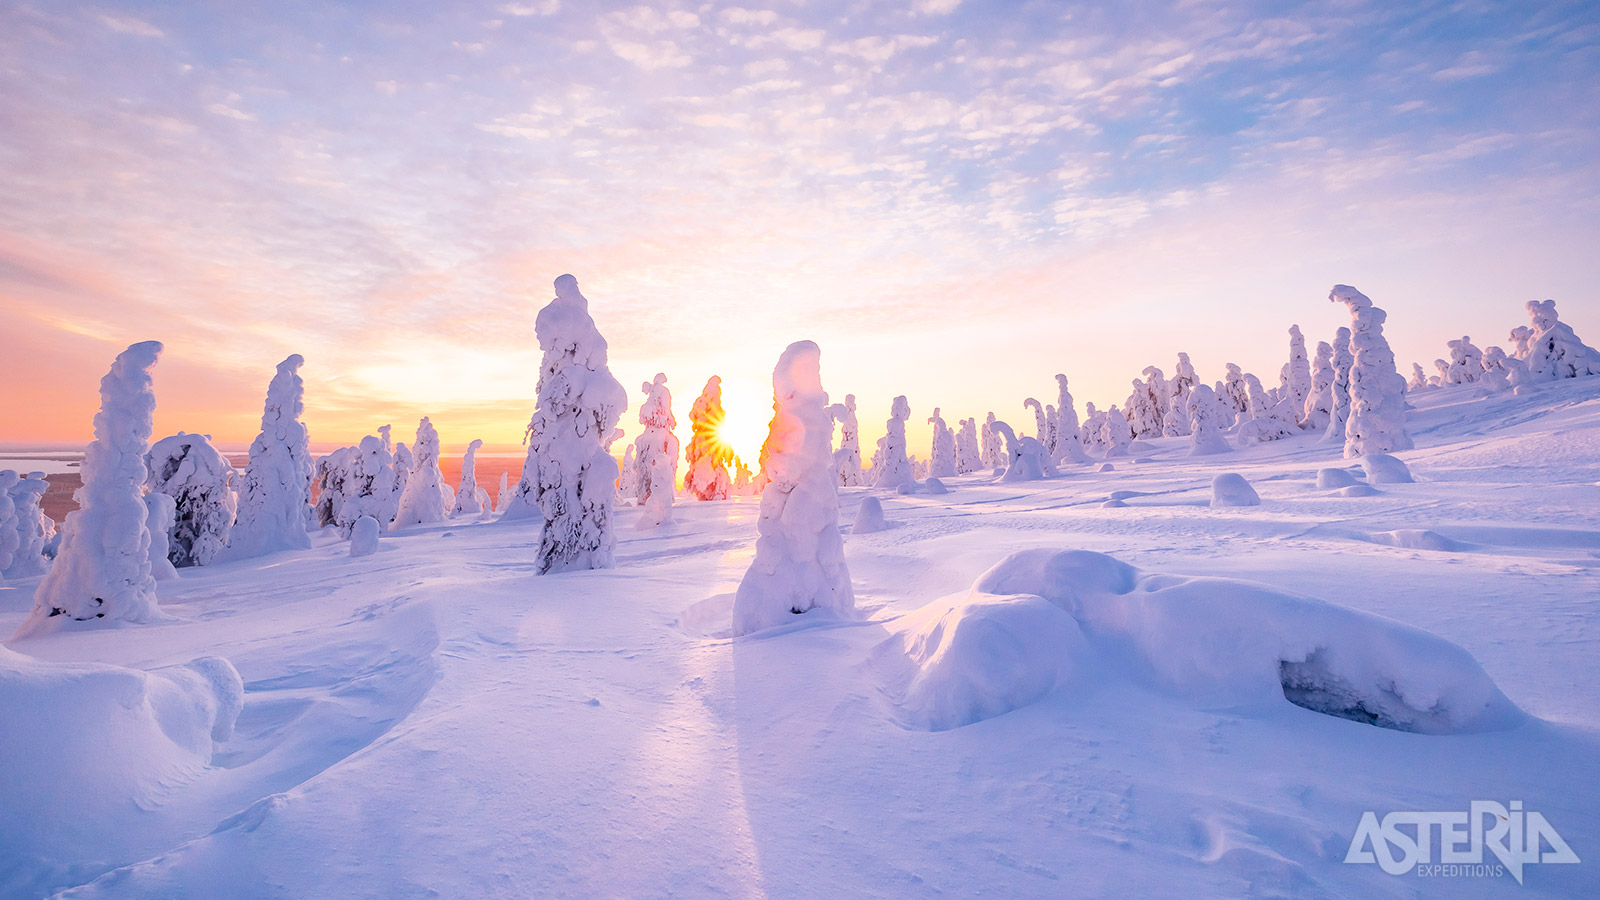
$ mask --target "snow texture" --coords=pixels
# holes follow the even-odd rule
[[[702,501],[727,499],[731,484],[728,467],[733,457],[732,450],[719,437],[719,430],[726,418],[721,399],[721,377],[713,375],[708,380],[701,393],[692,406],[689,415],[691,435],[689,444],[685,451],[686,474],[684,484],[685,493]]]
[[[940,478],[931,476],[923,482],[923,488],[927,493],[937,495],[949,494],[949,489]]]
[[[785,623],[791,615],[819,609],[835,615],[850,615],[854,608],[854,598],[838,524],[838,497],[830,450],[831,422],[827,409],[828,399],[820,381],[820,350],[813,341],[801,341],[788,345],[773,373],[774,415],[769,427],[767,468],[772,481],[762,493],[755,558],[739,584],[733,609],[733,634],[744,635]]]
[[[175,518],[168,555],[172,565],[178,568],[208,565],[227,547],[237,512],[237,499],[233,486],[239,475],[205,435],[181,432],[153,443],[146,458],[148,471],[147,487],[152,492],[168,495],[175,501]]]
[[[66,517],[55,562],[36,587],[32,612],[15,633],[17,638],[60,630],[67,622],[112,621],[147,623],[168,617],[158,609],[155,584],[150,567],[150,536],[146,524],[148,512],[141,493],[148,474],[145,465],[155,406],[150,372],[163,347],[157,341],[133,344],[118,355],[100,385],[101,406],[94,418],[94,441],[87,446],[81,466],[82,487],[77,495],[80,506]]]
[[[21,521],[13,494],[20,479],[13,469],[0,470],[0,585],[4,584],[6,572],[16,564],[17,552],[22,544]]]
[[[298,372],[305,360],[297,353],[280,362],[267,390],[260,432],[252,444],[237,507],[237,516],[227,548],[218,558],[224,559],[250,558],[284,550],[309,549],[308,527],[312,516],[310,492],[313,469],[308,432],[300,420],[303,410],[303,382]]]
[[[608,568],[612,565],[615,539],[612,509],[620,469],[605,447],[627,403],[626,393],[607,368],[607,344],[596,328],[575,277],[568,274],[555,279],[556,297],[538,313],[535,330],[543,355],[537,388],[538,404],[528,427],[529,449],[517,491],[501,518],[508,520],[538,517],[544,522],[536,567],[540,574],[576,569]]]
[[[1244,477],[1237,473],[1220,473],[1213,478],[1212,487],[1212,495],[1210,503],[1211,507],[1244,507],[1260,505],[1260,499],[1257,493]]]
[[[1107,412],[1101,428],[1101,444],[1104,449],[1103,458],[1110,458],[1127,456],[1132,441],[1133,433],[1122,411],[1114,404]]]
[[[635,442],[635,488],[637,500],[643,510],[636,527],[644,529],[671,522],[680,445],[672,430],[677,423],[671,409],[671,394],[666,386],[667,376],[659,372],[652,381],[643,383],[640,390],[647,396],[639,409],[638,418],[643,430]]]
[[[1344,303],[1353,315],[1351,344],[1353,359],[1349,377],[1351,407],[1345,430],[1344,454],[1348,457],[1410,449],[1414,446],[1405,425],[1405,379],[1397,373],[1394,356],[1383,334],[1386,313],[1372,304],[1367,296],[1349,285],[1335,285],[1328,296],[1331,301]]]
[[[445,481],[439,464],[440,440],[428,417],[423,417],[419,422],[413,447],[413,463],[396,511],[391,530],[397,530],[408,525],[429,524],[445,521],[454,499]]]

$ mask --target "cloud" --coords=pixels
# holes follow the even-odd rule
[[[162,30],[142,20],[128,16],[102,14],[98,17],[102,25],[118,33],[145,38],[162,38],[166,35]]]
[[[541,0],[541,2],[507,3],[496,8],[503,14],[514,17],[551,16],[557,13],[561,7],[561,0]]]

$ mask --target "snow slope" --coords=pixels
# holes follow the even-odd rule
[[[1471,385],[1423,393],[1407,422],[1418,449],[1398,453],[1416,479],[1355,498],[1316,485],[1320,468],[1365,472],[1311,434],[1210,457],[1190,457],[1187,437],[1145,440],[1110,473],[1070,462],[1055,479],[1003,484],[988,472],[945,479],[950,494],[895,496],[893,529],[845,536],[860,621],[797,621],[736,640],[729,637],[734,588],[752,559],[758,499],[684,504],[672,529],[638,532],[620,509],[615,568],[536,577],[538,523],[443,523],[385,535],[375,555],[352,559],[335,536],[319,535],[312,549],[185,570],[160,588],[171,623],[50,635],[8,645],[38,659],[160,669],[209,655],[229,659],[245,683],[243,713],[206,768],[111,804],[70,843],[0,834],[0,896],[138,897],[1281,897],[1575,897],[1600,895],[1600,378],[1481,398]],[[1231,691],[1186,690],[1068,655],[970,724],[936,730],[910,716],[883,654],[896,636],[923,628],[1007,555],[1032,549],[1098,551],[1147,573],[1242,580],[1389,619],[1459,647],[1505,697],[1525,714],[1466,734],[1403,733]],[[1582,864],[1526,866],[1524,880],[1403,876],[1342,862],[1363,812],[1465,810],[1473,800],[1522,801],[1566,837]],[[1000,653],[980,673],[1076,646],[1061,607],[1036,597],[1012,617],[1018,650]],[[1196,641],[1231,635],[1253,649],[1255,621],[1220,602]],[[1212,478],[1237,471],[1259,492],[1260,506],[1211,508]],[[36,577],[0,587],[0,633],[10,633],[29,608]],[[839,517],[850,523],[871,489],[844,489]]]

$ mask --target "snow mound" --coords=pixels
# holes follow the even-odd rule
[[[1239,507],[1260,505],[1260,499],[1257,493],[1243,477],[1236,473],[1222,473],[1213,478],[1211,507]]]
[[[130,804],[155,805],[177,785],[190,781],[211,763],[214,743],[229,740],[243,704],[243,683],[229,661],[211,656],[180,666],[148,672],[104,664],[44,662],[0,647],[0,720],[7,724],[5,776],[0,778],[0,835],[66,839],[84,822]]]
[[[1101,503],[1101,508],[1127,508],[1129,505],[1119,498],[1113,497]]]
[[[1101,463],[1096,469],[1096,473],[1107,473],[1115,471],[1115,466],[1111,463]]]
[[[937,477],[930,477],[923,483],[923,488],[927,493],[935,495],[941,495],[948,494],[949,490],[942,480]]]
[[[352,528],[350,538],[349,556],[353,558],[365,557],[374,554],[378,549],[381,527],[377,519],[369,515],[363,515],[356,520]]]
[[[1368,484],[1355,484],[1340,490],[1340,496],[1347,498],[1360,498],[1376,496],[1380,495],[1382,492]]]
[[[1349,470],[1342,468],[1323,468],[1318,470],[1316,484],[1318,489],[1328,490],[1348,487],[1359,483],[1355,477]]]
[[[1484,732],[1514,727],[1524,716],[1464,649],[1437,636],[1382,617],[1240,580],[1147,574],[1109,556],[1088,551],[1033,549],[1011,554],[979,577],[966,594],[943,599],[893,622],[875,658],[885,691],[910,726],[938,730],[979,721],[1040,700],[1071,680],[1087,688],[1113,680],[1137,682],[1189,699],[1201,707],[1269,711],[1288,703],[1325,714],[1402,731],[1432,734]]]
[[[896,488],[896,493],[902,495],[913,495],[921,491],[921,485],[917,482],[913,480],[902,483]]]
[[[1392,455],[1381,453],[1367,454],[1362,459],[1362,466],[1366,473],[1369,484],[1385,484],[1414,483],[1414,479],[1405,463]]]
[[[1432,531],[1417,529],[1400,529],[1371,535],[1372,540],[1376,543],[1396,548],[1445,552],[1460,552],[1467,548],[1463,544]]]
[[[868,496],[862,498],[852,529],[852,534],[862,534],[880,532],[886,530],[889,526],[880,500],[876,497]]]
[[[945,731],[997,716],[1039,701],[1068,680],[1086,642],[1075,619],[1039,595],[997,596],[975,592],[953,603],[932,603],[896,621],[891,637],[878,646],[877,655],[886,671],[885,692],[900,710],[904,726],[929,731]]]

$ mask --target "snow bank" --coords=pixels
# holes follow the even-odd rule
[[[733,613],[733,634],[742,635],[784,623],[791,616],[819,608],[839,614],[854,610],[854,598],[838,524],[838,498],[830,444],[832,431],[827,396],[820,382],[820,350],[813,341],[794,342],[783,352],[773,373],[774,415],[769,427],[767,469],[771,479],[761,497],[755,558],[738,586]]]
[[[1220,473],[1213,479],[1210,506],[1215,507],[1240,507],[1260,505],[1260,497],[1244,477],[1236,473]]]
[[[211,656],[172,668],[145,671],[94,663],[48,663],[0,647],[0,721],[5,723],[5,764],[0,769],[0,842],[20,851],[31,842],[72,839],[85,823],[136,804],[152,809],[210,763],[215,742],[228,741],[243,704],[243,684],[229,661]]]
[[[1465,650],[1435,635],[1371,614],[1237,580],[1148,574],[1106,555],[1086,551],[1035,549],[1013,553],[978,578],[967,594],[944,598],[894,622],[875,659],[886,690],[910,726],[937,729],[975,722],[1033,702],[1070,683],[1086,690],[1112,679],[1134,681],[1190,699],[1200,707],[1271,712],[1290,703],[1317,712],[1396,730],[1433,734],[1481,732],[1514,727],[1524,716]]]
[[[146,523],[148,513],[141,491],[147,476],[145,458],[152,429],[155,402],[150,371],[163,348],[159,341],[134,344],[118,355],[100,385],[101,406],[94,418],[95,440],[87,446],[81,468],[83,484],[77,495],[80,506],[65,518],[57,558],[36,589],[33,610],[15,634],[19,638],[60,629],[67,621],[119,620],[141,623],[166,618],[157,605],[155,582],[150,569],[150,536]]]

